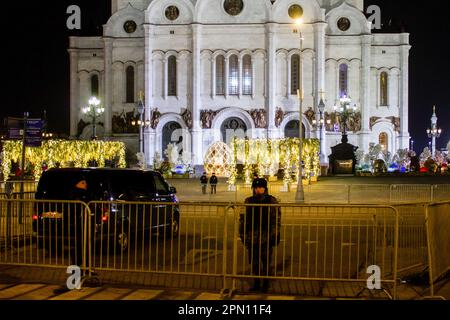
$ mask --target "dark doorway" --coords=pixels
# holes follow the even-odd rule
[[[183,152],[183,138],[184,137],[180,136],[177,141],[172,141],[174,131],[182,129],[181,125],[179,123],[175,122],[169,122],[163,127],[162,134],[162,151],[164,159],[168,158],[167,157],[164,153],[166,150],[168,145],[172,143],[175,143],[178,147],[180,156]]]
[[[285,137],[288,138],[299,138],[299,121],[297,120],[293,120],[289,122],[288,122],[285,128]],[[306,129],[304,125],[302,123],[302,136],[305,140],[306,136]]]
[[[245,138],[246,132],[248,128],[247,127],[244,121],[239,118],[234,117],[228,119],[222,124],[221,128],[222,138],[225,143],[231,142],[235,135],[238,138]],[[229,130],[233,130],[233,135],[232,133],[231,135]],[[228,139],[230,141],[227,141],[227,137]],[[228,138],[227,135],[227,131],[228,133]]]

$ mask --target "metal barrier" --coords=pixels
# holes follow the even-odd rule
[[[65,201],[6,200],[2,199],[0,203],[0,264],[66,267],[70,265],[79,265],[84,269],[88,267],[85,263],[85,255],[83,251],[87,249],[86,238],[89,234],[85,221],[88,221],[89,211],[88,207],[83,202]]]
[[[226,217],[227,205],[223,204],[206,205],[202,204],[145,203],[127,202],[114,203],[105,202],[91,202],[89,205],[93,214],[92,221],[96,222],[92,253],[92,266],[95,271],[109,270],[131,272],[147,272],[163,274],[194,275],[221,277],[226,273],[227,256],[228,252],[227,241]]]
[[[376,265],[381,268],[382,282],[387,293],[392,288],[392,297],[396,298],[398,277],[416,268],[430,266],[430,284],[434,295],[434,283],[450,268],[449,243],[450,203],[385,206],[361,205],[269,205],[256,207],[251,205],[218,203],[180,203],[92,202],[87,205],[81,202],[0,199],[0,264],[64,267],[76,264],[91,272],[115,271],[223,278],[223,287],[232,293],[236,289],[248,290],[247,282],[257,279],[277,282],[302,281],[315,282],[322,287],[329,282],[365,283],[367,279],[367,267]],[[257,236],[250,232],[259,226],[269,234]],[[263,222],[262,215],[269,217],[275,220]],[[272,228],[262,228],[265,223],[271,224]],[[256,261],[260,261],[259,268],[255,269]]]
[[[11,192],[20,192],[21,190],[21,184],[23,183],[24,187],[23,192],[36,192],[38,183],[38,181],[27,180],[23,181],[15,180],[7,180],[9,181],[4,181],[0,182],[0,193],[8,193],[8,189]]]
[[[237,205],[235,213],[233,271],[231,276],[234,280],[232,290],[239,287],[237,280],[241,280],[240,286],[245,287],[245,280],[256,279],[256,284],[261,279],[333,282],[367,282],[367,267],[375,265],[380,266],[382,273],[382,284],[393,286],[393,295],[395,299],[397,285],[396,277],[397,273],[398,215],[393,207],[347,206],[291,206],[269,205],[265,206]],[[277,213],[280,209],[282,214]]]
[[[450,199],[450,186],[449,184],[446,184],[442,185],[436,185],[432,186],[432,200],[430,200],[434,202],[449,201]]]
[[[427,206],[426,214],[428,241],[428,250],[429,268],[430,286],[431,296],[433,297],[435,293],[435,285],[443,276],[447,275],[450,270],[450,203],[438,203]]]
[[[394,205],[399,214],[399,236],[398,259],[398,270],[400,274],[406,274],[420,268],[425,268],[428,262],[427,257],[427,240],[426,217],[426,204],[415,204],[411,205]]]
[[[433,186],[427,185],[391,185],[390,197],[389,201],[392,205],[392,203],[409,203],[413,202],[417,203],[432,202],[432,190]]]

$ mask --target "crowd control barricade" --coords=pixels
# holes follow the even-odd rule
[[[445,276],[448,276],[450,269],[450,202],[438,203],[427,206],[426,215],[428,242],[429,275],[430,279],[430,286],[431,296],[434,296],[435,292],[435,284]]]
[[[387,293],[392,289],[392,297],[396,298],[397,279],[398,215],[394,207],[380,206],[296,205],[236,205],[234,234],[233,267],[231,276],[234,280],[231,290],[247,290],[254,281],[273,280],[331,282],[340,282],[361,283],[365,288],[368,277],[367,271],[370,266],[379,266],[381,274],[381,281]]]
[[[440,185],[436,185],[432,186],[432,197],[431,201],[436,202],[450,201],[450,185],[448,184],[442,184]]]
[[[390,204],[401,203],[424,203],[432,201],[432,186],[428,185],[391,185],[390,198]]]
[[[128,273],[141,273],[165,275],[212,277],[219,281],[223,281],[226,269],[227,262],[231,257],[228,233],[227,212],[228,204],[222,204],[154,202],[90,202],[89,206],[92,213],[92,222],[96,225],[92,229],[90,254],[92,263],[92,270],[99,274],[110,271]]]
[[[89,232],[87,232],[88,225],[87,221],[90,214],[89,208],[84,203],[75,201],[44,201],[32,200],[0,199],[0,264],[31,266],[38,266],[67,267],[71,265],[76,265],[84,269],[88,267],[86,263],[86,243]]]
[[[410,204],[394,205],[399,215],[399,234],[398,257],[398,271],[400,275],[407,275],[413,272],[419,271],[423,271],[426,267],[428,263],[428,248],[426,222],[426,204]]]

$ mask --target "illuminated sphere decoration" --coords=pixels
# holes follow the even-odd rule
[[[205,156],[204,161],[204,168],[208,175],[210,175],[213,173],[220,177],[229,177],[232,163],[232,152],[230,148],[226,144],[222,142],[216,142],[210,147]]]

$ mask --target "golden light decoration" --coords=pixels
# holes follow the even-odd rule
[[[232,150],[225,143],[221,142],[215,142],[209,149],[205,156],[204,161],[204,167],[206,172],[210,175],[213,173],[220,177],[230,177],[231,169],[232,165],[234,162],[234,158]]]
[[[234,139],[232,147],[235,158],[233,165],[236,165],[239,160],[244,166],[244,178],[246,183],[251,183],[252,174],[251,170],[255,165],[259,175],[263,176],[267,175],[273,177],[277,172],[280,167],[284,172],[284,183],[289,184],[293,182],[297,179],[299,168],[298,169],[299,147],[300,139],[296,138],[289,138],[287,139],[256,139],[252,140],[244,139]],[[303,175],[308,179],[311,177],[320,175],[320,141],[317,139],[303,139],[303,147],[302,158],[304,165]],[[230,172],[229,184],[236,183],[237,175],[237,170],[236,168]]]
[[[26,153],[25,160],[26,167],[30,165],[34,167],[33,174],[35,179],[39,179],[42,174],[42,168],[45,162],[48,169],[54,168],[58,166],[62,168],[69,167],[75,167],[80,168],[87,167],[89,162],[93,161],[97,162],[98,167],[104,167],[107,160],[113,161],[118,158],[118,167],[122,168],[126,168],[125,151],[125,144],[121,142],[89,141],[50,140],[49,140],[42,142],[42,146],[37,148],[26,148]],[[12,162],[20,163],[22,156],[22,141],[5,141],[3,148],[3,173],[5,178],[10,175]]]

